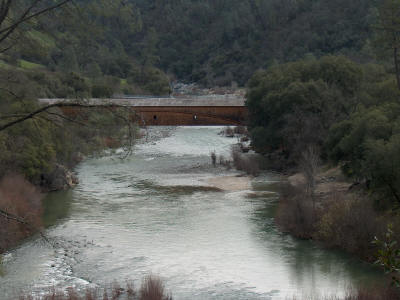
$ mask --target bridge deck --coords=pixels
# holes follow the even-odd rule
[[[239,96],[225,95],[216,95],[214,96],[183,97],[157,98],[121,98],[99,99],[91,99],[87,100],[88,103],[93,104],[105,104],[110,103],[136,107],[137,106],[143,107],[148,106],[161,106],[165,107],[188,106],[245,106],[245,99]],[[40,102],[44,104],[51,104],[61,102],[74,102],[77,100],[71,99],[39,99]]]

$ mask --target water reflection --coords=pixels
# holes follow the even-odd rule
[[[62,220],[67,218],[70,214],[73,196],[73,190],[69,190],[67,191],[61,191],[49,193],[42,201],[44,212],[43,210],[43,215],[42,219],[43,223],[46,228],[57,224]]]
[[[316,242],[297,239],[287,234],[279,232],[274,222],[274,218],[277,208],[278,194],[263,194],[262,191],[267,190],[279,191],[279,183],[269,183],[267,177],[264,184],[257,183],[252,186],[257,192],[248,196],[248,201],[252,201],[255,208],[252,214],[251,219],[255,227],[254,232],[261,240],[268,241],[265,245],[266,249],[271,250],[275,253],[279,253],[281,258],[289,268],[289,281],[296,286],[301,287],[303,296],[331,296],[328,294],[324,295],[322,290],[317,286],[331,281],[330,286],[336,286],[336,296],[343,296],[349,289],[360,286],[367,286],[384,284],[384,281],[378,268],[374,268],[370,264],[359,261],[358,259],[339,250],[329,249],[324,248]]]
[[[5,273],[3,267],[3,259],[1,253],[0,255],[0,277],[6,276],[5,275]]]

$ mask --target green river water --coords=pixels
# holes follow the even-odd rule
[[[89,159],[80,164],[76,170],[81,184],[69,191],[53,193],[46,197],[44,220],[47,234],[54,246],[48,244],[38,237],[29,240],[4,256],[0,279],[0,299],[14,299],[23,291],[32,291],[37,294],[52,287],[63,289],[73,286],[82,290],[89,286],[101,287],[117,280],[123,284],[127,280],[132,280],[139,286],[140,279],[149,274],[159,274],[175,299],[288,299],[295,295],[300,297],[311,295],[344,295],[349,288],[376,283],[381,277],[380,271],[363,262],[337,251],[324,249],[310,241],[300,241],[278,231],[274,223],[274,217],[277,201],[277,183],[280,178],[272,174],[266,174],[252,180],[252,189],[237,191],[219,191],[208,187],[208,180],[220,176],[235,176],[237,172],[219,167],[215,168],[211,166],[210,152],[215,150],[218,155],[229,156],[231,145],[238,141],[217,135],[221,128],[216,127],[180,127],[176,128],[151,128],[150,133],[161,138],[138,144],[132,156],[124,161],[115,156]]]

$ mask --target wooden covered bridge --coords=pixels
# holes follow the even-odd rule
[[[126,107],[131,107],[137,117],[136,120],[143,126],[184,126],[235,125],[245,125],[248,114],[244,98],[236,95],[210,95],[212,96],[180,97],[157,98],[153,97],[130,97],[107,99],[91,99],[87,101],[92,105],[99,104],[99,105],[112,104],[122,105]],[[40,99],[39,101],[45,104],[50,104],[59,102],[72,101],[67,99]],[[69,111],[65,109],[66,114]]]

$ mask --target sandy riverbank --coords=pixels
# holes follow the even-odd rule
[[[247,190],[251,189],[251,180],[249,176],[243,176],[239,177],[235,176],[221,176],[223,177],[219,177],[211,178],[206,181],[210,186],[221,189],[221,190],[230,191],[236,191]]]

